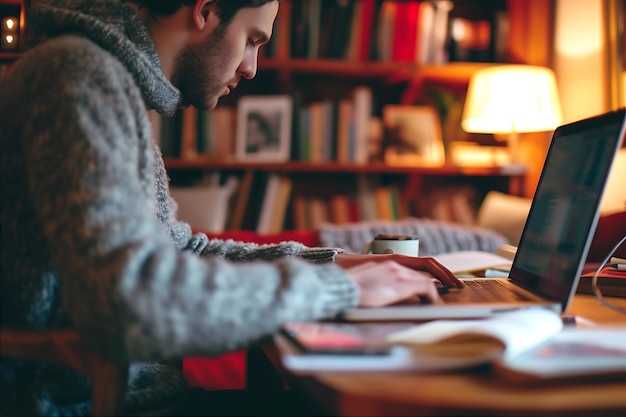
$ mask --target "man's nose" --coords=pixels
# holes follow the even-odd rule
[[[239,68],[239,73],[245,78],[249,80],[254,78],[256,74],[257,70],[258,60],[258,55],[257,51],[254,52],[246,53]]]

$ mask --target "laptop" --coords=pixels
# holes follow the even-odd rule
[[[541,306],[551,309],[560,314],[566,310],[574,295],[599,217],[600,204],[608,175],[617,151],[623,144],[625,132],[625,108],[561,126],[555,130],[508,278],[481,278],[464,280],[468,285],[462,289],[451,289],[441,294],[441,304],[402,303],[376,308],[357,308],[344,312],[340,318],[350,321],[406,320],[425,320],[445,318],[478,318],[523,308]]]

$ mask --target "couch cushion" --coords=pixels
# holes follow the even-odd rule
[[[502,245],[508,244],[508,240],[502,235],[495,231],[485,228],[423,218],[410,218],[397,221],[377,221],[365,222],[342,225],[325,224],[320,227],[320,243],[324,246],[344,248],[347,252],[360,253],[365,245],[378,234],[403,234],[418,235],[420,239],[420,256],[431,256],[443,253],[470,250],[493,252]]]

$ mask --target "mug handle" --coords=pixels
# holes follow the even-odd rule
[[[372,240],[366,244],[363,248],[361,253],[364,254],[371,254],[372,252],[372,248],[374,240]]]

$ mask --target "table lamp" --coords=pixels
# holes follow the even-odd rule
[[[512,162],[519,162],[518,133],[546,131],[553,130],[562,123],[561,111],[554,73],[549,68],[527,65],[500,65],[475,71],[470,80],[462,117],[461,126],[466,132],[477,133],[508,134],[508,147]]]

